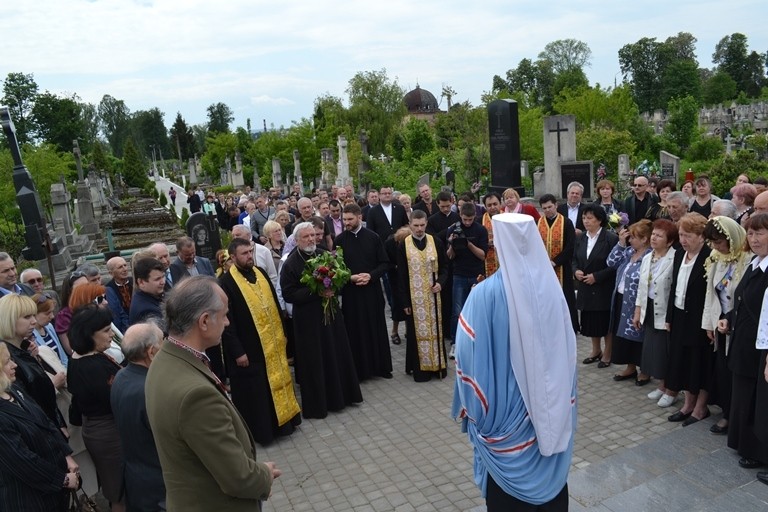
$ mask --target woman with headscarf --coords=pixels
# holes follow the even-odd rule
[[[607,261],[608,266],[616,269],[616,282],[613,294],[611,320],[611,332],[613,339],[611,362],[628,365],[625,370],[614,375],[613,380],[619,381],[634,379],[636,385],[642,386],[650,382],[650,377],[644,370],[639,375],[637,368],[641,363],[643,335],[642,325],[639,330],[633,323],[642,258],[651,251],[650,244],[652,225],[648,219],[641,219],[627,228],[621,229],[618,234],[618,242],[609,255]]]
[[[67,505],[67,491],[78,489],[79,467],[71,456],[72,450],[40,407],[32,399],[26,399],[25,394],[12,385],[16,379],[17,367],[5,343],[0,343],[0,483],[0,509],[6,511],[47,512],[65,512]]]
[[[706,284],[704,264],[711,251],[705,243],[703,233],[708,220],[696,212],[683,215],[678,224],[680,242],[682,250],[676,252],[673,267],[673,278],[670,292],[666,322],[670,335],[670,350],[668,376],[666,382],[667,388],[673,392],[686,391],[684,403],[680,410],[668,417],[668,421],[681,422],[685,427],[709,416],[710,412],[707,405],[712,359],[712,352],[706,332],[701,326],[706,292]]]
[[[730,411],[732,375],[728,368],[727,357],[730,336],[717,331],[717,322],[732,310],[734,293],[753,255],[744,249],[747,232],[733,219],[721,215],[709,220],[703,233],[713,250],[706,262],[707,287],[702,325],[713,345],[714,353],[709,403],[719,405],[724,413],[719,421],[710,428],[711,433],[722,435],[728,433],[728,419]]]

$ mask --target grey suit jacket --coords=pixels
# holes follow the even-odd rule
[[[190,273],[182,261],[177,257],[171,264],[169,269],[170,271],[174,287],[182,280],[187,277],[191,277]],[[215,276],[214,270],[210,262],[207,258],[197,257],[195,259],[195,266],[197,269],[199,275]]]

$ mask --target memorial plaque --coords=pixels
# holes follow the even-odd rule
[[[520,151],[518,106],[516,101],[504,99],[491,102],[488,106],[489,132],[491,171],[491,187],[495,189],[503,189],[514,187],[519,189],[522,185],[520,163],[521,158]]]
[[[662,163],[661,166],[661,177],[664,178],[674,179],[675,173],[675,168],[674,164],[668,163]]]
[[[567,197],[567,190],[568,184],[575,181],[583,185],[584,189],[583,199],[591,199],[593,195],[592,174],[592,167],[593,165],[591,161],[575,161],[577,162],[561,163],[560,168],[562,179],[562,189],[561,191],[562,197]]]
[[[202,212],[197,212],[190,216],[186,224],[186,232],[192,239],[195,245],[196,256],[207,258],[214,264],[216,260],[215,257],[216,252],[221,248],[221,242],[217,219],[212,215],[207,215]]]

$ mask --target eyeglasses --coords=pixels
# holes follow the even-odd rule
[[[645,184],[636,184],[638,183],[631,185],[634,187],[643,187],[648,185]]]
[[[42,277],[38,277],[40,278],[33,278],[29,279],[24,283],[27,284],[40,283],[40,284],[44,282],[44,278]]]
[[[69,277],[69,284],[71,285],[73,282],[82,277],[86,277],[86,273],[79,271],[74,271]]]
[[[104,295],[99,295],[101,296],[97,296],[93,301],[94,304],[100,305],[105,302],[107,301],[107,297]]]

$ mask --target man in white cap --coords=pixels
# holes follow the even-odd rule
[[[460,315],[456,341],[456,380],[452,414],[459,419],[474,448],[474,478],[487,502],[487,511],[532,509],[565,512],[568,508],[567,478],[573,451],[573,439],[576,426],[576,342],[567,305],[534,222],[530,216],[508,213],[492,217],[495,246],[499,260],[499,271],[476,286],[470,294]]]

